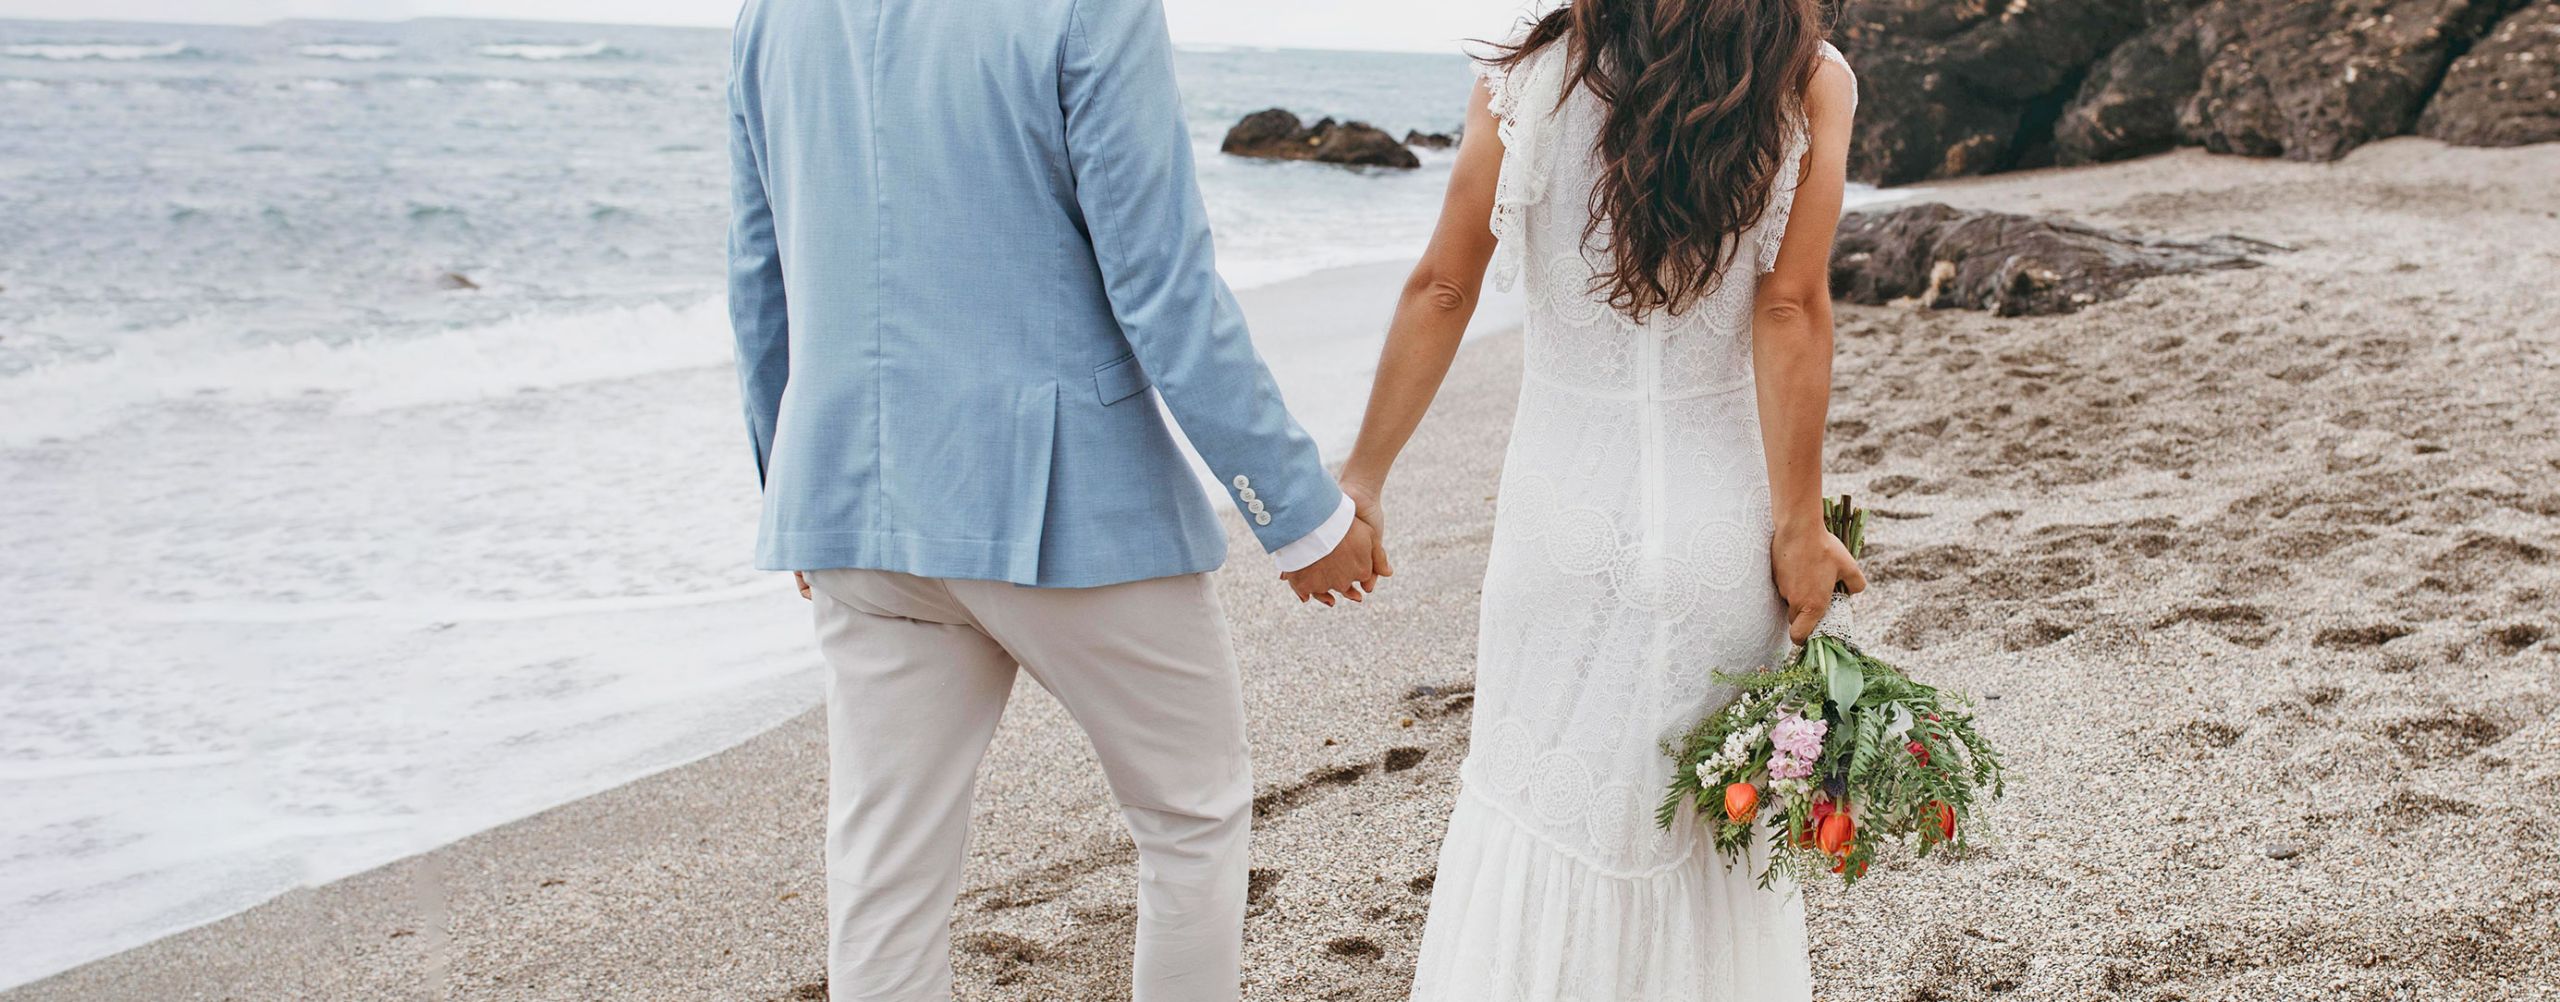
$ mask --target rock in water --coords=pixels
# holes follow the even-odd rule
[[[1458,144],[1459,136],[1446,133],[1425,133],[1418,130],[1409,130],[1404,140],[1405,146],[1438,150],[1450,149]]]
[[[2560,0],[2540,0],[2507,17],[2467,54],[2454,61],[2418,124],[2422,134],[2460,145],[2511,146],[2560,140]]]
[[[1280,156],[1277,150],[1295,145],[1302,145],[1306,130],[1299,116],[1284,109],[1273,108],[1249,114],[1232,127],[1222,141],[1221,152],[1234,155],[1253,156]]]
[[[1413,152],[1384,131],[1362,122],[1339,123],[1327,117],[1309,128],[1294,113],[1275,108],[1249,114],[1228,132],[1220,148],[1224,154],[1270,159],[1303,160],[1357,166],[1375,166],[1408,169],[1419,168],[1420,162]]]
[[[2514,0],[2219,0],[2197,11],[2198,50],[2205,54],[2199,90],[2180,115],[2182,139],[2215,151],[2306,160],[2331,160],[2366,142],[2409,132],[2455,53],[2489,28]]]
[[[2001,316],[2067,314],[2096,302],[2116,298],[2141,279],[2162,275],[2258,266],[2249,253],[2283,248],[2231,236],[2195,243],[2144,240],[2065,220],[1983,211],[1968,212],[1935,202],[1881,211],[1848,213],[1842,219],[1830,273],[1835,297],[1871,305],[1912,298],[1931,308],[1985,309]]]

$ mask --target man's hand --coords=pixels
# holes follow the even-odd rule
[[[793,572],[793,577],[799,593],[804,600],[814,600],[811,587],[804,572]]]
[[[1781,531],[1772,543],[1772,567],[1777,590],[1787,606],[1790,639],[1800,644],[1810,637],[1828,611],[1838,585],[1845,584],[1848,594],[1863,592],[1867,583],[1860,568],[1839,540],[1817,524],[1801,531]]]
[[[1336,604],[1336,592],[1355,602],[1364,601],[1364,590],[1374,590],[1377,577],[1376,567],[1382,553],[1376,533],[1368,523],[1356,517],[1343,539],[1327,556],[1299,570],[1281,575],[1302,602],[1313,599],[1329,607]]]

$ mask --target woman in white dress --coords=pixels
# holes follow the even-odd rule
[[[1821,527],[1819,465],[1832,361],[1827,265],[1842,198],[1855,80],[1823,34],[1815,0],[1576,0],[1540,20],[1486,62],[1438,228],[1399,305],[1344,484],[1374,525],[1389,470],[1445,376],[1490,263],[1499,284],[1526,283],[1525,371],[1484,587],[1471,750],[1441,856],[1412,997],[1433,1002],[1756,1002],[1810,998],[1803,911],[1791,888],[1759,890],[1756,866],[1729,868],[1688,823],[1660,831],[1652,820],[1670,766],[1660,744],[1733,696],[1712,674],[1769,663],[1822,618],[1836,583],[1864,587],[1854,560]]]

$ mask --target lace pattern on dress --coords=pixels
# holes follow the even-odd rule
[[[1548,46],[1511,70],[1479,62],[1478,73],[1489,93],[1489,110],[1497,122],[1496,131],[1504,146],[1490,228],[1498,240],[1493,277],[1497,289],[1508,292],[1515,287],[1522,269],[1526,214],[1546,197],[1553,165],[1556,130],[1545,125],[1559,100],[1566,70],[1563,43]]]

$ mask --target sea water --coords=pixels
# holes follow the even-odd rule
[[[455,21],[378,24],[291,22],[258,28],[0,22],[0,944],[0,987],[22,982],[720,750],[815,704],[820,688],[802,605],[775,576],[749,570],[756,502],[721,295],[726,214],[725,31]],[[1217,155],[1225,127],[1264,106],[1368,120],[1394,132],[1456,130],[1470,75],[1461,56],[1221,49],[1176,56],[1223,271],[1239,288],[1418,252],[1436,214],[1452,154],[1424,151],[1421,171],[1383,173]],[[1354,399],[1297,404],[1329,446],[1348,440]],[[1282,365],[1294,346],[1266,331],[1259,348]]]

